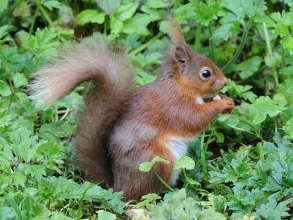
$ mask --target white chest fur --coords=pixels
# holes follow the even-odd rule
[[[193,138],[175,137],[174,138],[170,138],[170,139],[166,141],[166,143],[170,148],[175,157],[175,162],[183,156],[187,154],[188,146],[188,142],[192,141],[193,139]],[[175,185],[181,171],[182,170],[173,170],[173,172],[171,178],[169,182],[170,185]]]

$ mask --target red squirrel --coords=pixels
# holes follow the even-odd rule
[[[46,103],[61,99],[81,83],[85,81],[92,81],[89,90],[85,96],[85,105],[78,122],[75,142],[76,165],[83,170],[89,180],[93,182],[103,182],[116,191],[124,191],[124,200],[139,199],[144,195],[150,193],[161,193],[165,187],[152,172],[145,173],[139,170],[140,164],[151,160],[157,156],[170,161],[169,165],[162,162],[154,164],[155,170],[165,182],[174,185],[180,172],[172,170],[175,162],[187,153],[188,141],[204,130],[213,119],[216,114],[231,111],[234,107],[234,101],[223,94],[212,100],[206,101],[206,99],[215,96],[222,88],[228,84],[228,80],[214,63],[204,55],[193,51],[187,47],[180,25],[172,18],[172,24],[169,28],[169,35],[173,44],[165,57],[164,62],[156,80],[151,83],[134,89],[134,81],[135,69],[130,67],[125,49],[118,49],[109,45],[106,41],[98,37],[91,41],[84,39],[79,43],[73,42],[68,46],[60,50],[60,57],[53,64],[43,67],[33,75],[34,80],[31,85],[35,97]]]

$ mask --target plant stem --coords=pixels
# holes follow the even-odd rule
[[[265,37],[267,47],[268,53],[270,56],[272,53],[272,49],[270,43],[270,41],[268,33],[267,27],[265,22],[263,22],[263,26]]]
[[[49,23],[50,26],[53,27],[55,26],[53,22],[47,12],[41,4],[40,10],[43,15],[48,23]]]
[[[141,46],[135,50],[130,53],[129,55],[133,56],[145,49],[155,41],[161,37],[162,35],[163,37],[163,33],[161,32],[159,33],[154,37],[146,43]]]
[[[12,93],[10,99],[9,103],[8,108],[10,108],[14,98],[15,94],[16,93]]]
[[[281,64],[282,68],[285,68],[286,65],[285,60],[285,51],[283,45],[281,48],[282,62]]]
[[[207,164],[205,156],[205,151],[206,151],[204,143],[205,131],[204,131],[201,137],[201,146],[200,144],[201,156],[202,168],[204,176],[205,181],[208,182],[209,179],[207,169]]]
[[[37,50],[32,56],[25,66],[22,70],[22,72],[25,72],[30,65],[35,56],[38,52],[40,50]]]
[[[29,35],[30,33],[30,37],[32,35],[34,28],[36,19],[40,9],[40,4],[37,0],[36,2],[37,8],[36,8],[32,21],[30,28]]]
[[[64,120],[68,114],[70,109],[71,108],[67,108],[65,113],[60,119],[60,121]]]
[[[247,38],[248,32],[250,28],[252,23],[252,19],[249,19],[248,23],[244,29],[240,44],[239,45],[236,51],[230,61],[222,67],[222,72],[225,72],[231,65],[232,64],[236,61],[242,51]]]
[[[198,23],[196,31],[195,42],[195,48],[194,48],[196,52],[199,52],[200,48],[201,34],[201,25],[202,24]]]
[[[81,219],[82,215],[83,202],[86,194],[87,194],[88,190],[92,188],[94,185],[92,185],[88,187],[83,193],[81,198],[80,199],[78,206],[77,215],[77,219]]]
[[[245,132],[252,135],[252,136],[256,136],[254,137],[261,139],[263,141],[262,137],[259,135],[252,132],[248,131],[245,129],[234,126],[227,123],[225,123],[226,125],[234,129]],[[244,122],[243,120],[242,122]]]
[[[282,56],[281,61],[281,67],[282,69],[286,67],[286,62],[285,58],[286,60],[285,55],[285,51],[283,46],[281,46],[281,58]],[[279,75],[280,79],[283,81],[285,77],[284,78],[284,74],[280,74],[282,75]]]
[[[265,37],[267,48],[268,53],[271,57],[273,55],[271,46],[268,32],[267,27],[265,22],[263,22],[263,26]],[[274,67],[272,67],[274,81],[275,83],[275,87],[278,88],[279,86],[279,80],[277,74],[276,68]]]
[[[172,192],[174,192],[174,190],[160,177],[154,169],[152,166],[151,168],[156,177],[162,182],[165,187],[166,185],[166,189],[167,188]]]
[[[58,108],[59,107],[55,106],[55,121],[58,122],[59,121],[58,112]]]
[[[212,32],[211,25],[209,25],[208,28],[210,40],[210,44],[209,45],[210,49],[211,59],[214,60],[212,61],[216,63],[216,59],[214,49],[214,42],[212,38]]]

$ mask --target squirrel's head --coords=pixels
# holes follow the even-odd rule
[[[173,76],[176,81],[187,91],[191,93],[196,96],[203,98],[211,97],[221,90],[225,86],[228,84],[228,80],[221,71],[212,61],[202,54],[194,52],[188,48],[186,43],[180,26],[174,19],[170,18],[173,24],[173,26],[169,28],[169,35],[173,43],[170,56],[173,58]]]

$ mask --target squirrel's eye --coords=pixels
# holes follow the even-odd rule
[[[205,78],[207,78],[211,77],[211,72],[208,70],[206,69],[201,71],[201,75]]]

